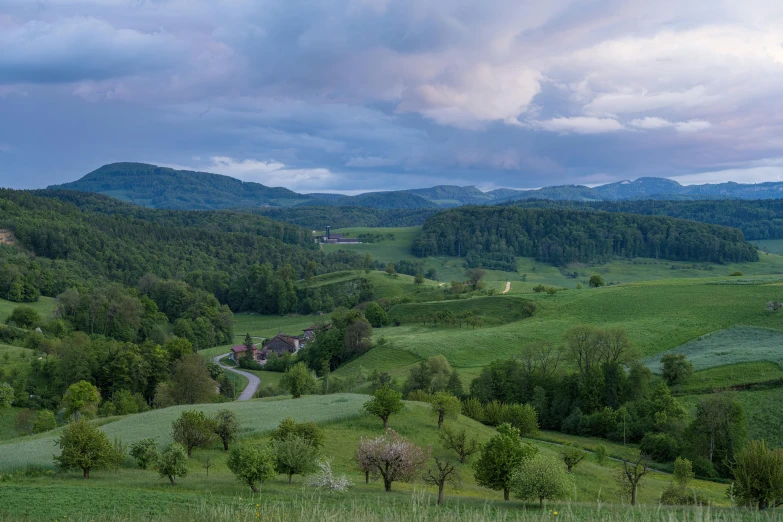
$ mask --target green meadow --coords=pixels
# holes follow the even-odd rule
[[[8,301],[4,299],[0,299],[0,322],[5,323],[15,308],[21,306],[29,307],[35,309],[41,316],[45,320],[53,319],[56,306],[56,299],[42,296],[37,302],[31,303],[17,303]]]

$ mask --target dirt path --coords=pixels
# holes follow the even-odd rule
[[[506,284],[505,289],[500,293],[504,294],[508,293],[510,291],[511,283],[512,282],[506,282]]]
[[[229,367],[220,363],[220,360],[230,354],[226,353],[215,357],[214,362],[224,369],[243,376],[249,380],[248,384],[236,400],[241,401],[245,401],[253,398],[261,382],[259,377],[251,373]]]

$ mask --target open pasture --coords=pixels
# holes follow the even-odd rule
[[[240,402],[176,406],[118,418],[102,425],[102,430],[111,438],[117,437],[128,444],[147,437],[156,437],[163,446],[171,441],[170,435],[171,423],[185,410],[197,409],[211,415],[222,409],[230,409],[238,415],[244,436],[271,430],[284,418],[289,417],[299,420],[311,420],[319,423],[336,421],[360,414],[362,406],[367,399],[365,395],[335,394],[324,396],[305,396],[293,402],[279,399],[265,399]],[[51,456],[56,449],[54,444],[58,430],[0,444],[0,467],[4,470],[23,469],[30,466],[53,467]]]
[[[0,487],[0,519],[27,516],[30,520],[67,519],[77,520],[86,515],[95,520],[145,520],[164,519],[185,520],[184,513],[196,520],[256,519],[255,513],[265,513],[266,520],[289,520],[301,518],[266,517],[282,506],[301,506],[303,502],[318,502],[320,514],[335,512],[334,520],[367,520],[358,514],[387,514],[381,520],[411,520],[410,502],[418,506],[416,511],[438,516],[434,508],[434,490],[417,480],[412,483],[394,483],[393,493],[385,493],[379,482],[364,483],[364,475],[353,464],[355,448],[361,437],[377,437],[382,431],[380,420],[366,415],[353,415],[324,424],[325,444],[322,453],[333,459],[333,468],[337,474],[345,473],[354,485],[347,495],[318,495],[302,489],[303,479],[297,475],[289,486],[285,477],[279,476],[265,482],[260,495],[252,494],[229,473],[226,464],[226,455],[217,444],[207,449],[197,449],[188,463],[190,473],[171,487],[152,470],[138,470],[128,463],[117,471],[96,471],[87,482],[74,472],[26,478]],[[500,515],[505,521],[520,516],[522,520],[555,520],[551,511],[564,510],[573,514],[572,520],[594,520],[583,516],[596,508],[579,503],[602,501],[601,520],[608,510],[620,509],[619,489],[615,479],[620,463],[610,461],[603,467],[589,458],[573,470],[574,488],[569,500],[548,503],[545,510],[518,501],[502,502],[502,493],[479,487],[474,480],[471,463],[457,464],[462,480],[458,488],[447,486],[444,510],[473,510],[485,517]],[[454,456],[439,445],[436,421],[428,404],[408,402],[402,413],[391,418],[390,427],[435,455],[455,461]],[[672,481],[668,474],[652,473],[645,480],[639,500],[646,505],[656,504],[661,492]],[[455,429],[465,429],[469,436],[486,443],[495,430],[464,417],[446,421]],[[693,486],[715,504],[726,505],[725,485],[695,480]],[[242,443],[266,444],[268,439],[261,433],[244,431]],[[557,456],[560,447],[531,440],[543,454]],[[297,411],[304,398],[275,401],[289,410]],[[350,508],[357,504],[366,506],[353,515]],[[210,462],[208,477],[203,464],[208,458]],[[394,515],[393,506],[402,506],[398,515]],[[113,492],[114,503],[108,502]]]
[[[56,307],[56,299],[48,297],[41,296],[37,302],[29,303],[19,303],[8,301],[4,299],[0,299],[0,323],[5,323],[15,308],[21,306],[29,307],[35,309],[40,315],[43,320],[47,321],[53,318]]]
[[[752,362],[750,363],[742,363],[716,367],[695,372],[688,381],[674,387],[674,392],[679,394],[696,393],[705,393],[714,390],[737,388],[775,381],[783,383],[783,370],[778,364],[770,362]]]
[[[717,367],[743,363],[768,362],[783,366],[783,332],[773,329],[738,326],[705,334],[682,345],[647,358],[644,362],[654,373],[662,372],[661,360],[662,356],[668,353],[682,354],[687,356],[688,360],[694,365],[695,370],[704,370]]]
[[[481,319],[485,326],[495,326],[514,322],[528,317],[525,307],[530,301],[519,297],[503,296],[488,296],[439,302],[421,303],[407,303],[396,305],[389,311],[389,318],[391,322],[398,321],[402,324],[418,324],[425,318],[430,318],[439,313],[449,312],[455,316],[470,314]],[[466,322],[465,328],[470,328]]]

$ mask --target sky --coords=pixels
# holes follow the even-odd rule
[[[35,189],[76,179],[108,162],[133,161],[218,173],[302,192],[357,192],[452,184],[494,188],[529,188],[565,184],[593,185],[647,176],[668,177],[686,184],[736,181],[748,183],[783,180],[783,3],[778,0],[655,0],[143,0],[0,0],[0,186]]]

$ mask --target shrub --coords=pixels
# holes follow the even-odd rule
[[[505,415],[506,406],[497,400],[493,400],[485,405],[484,414],[484,423],[492,426],[496,426],[502,423]]]
[[[303,362],[299,362],[292,367],[285,371],[284,375],[280,382],[281,387],[289,392],[294,398],[298,398],[306,394],[310,394],[314,392],[316,388],[316,382],[311,372]]]
[[[681,354],[667,353],[661,358],[662,368],[662,374],[669,385],[681,384],[687,381],[694,371],[694,367],[692,363],[688,361],[686,355]]]
[[[588,282],[588,285],[592,288],[596,288],[601,287],[605,285],[605,283],[601,275],[596,274],[592,276],[591,276]]]
[[[406,400],[411,401],[431,403],[433,400],[433,394],[421,389],[413,390],[408,392]]]
[[[676,439],[669,435],[664,433],[647,433],[642,439],[639,447],[642,453],[657,461],[664,462],[668,462],[674,460],[680,451],[680,446]]]
[[[597,463],[602,466],[606,464],[608,456],[608,451],[605,445],[600,444],[595,447],[594,452]]]
[[[701,456],[695,456],[692,460],[692,468],[695,475],[702,478],[713,479],[718,477],[718,473],[714,466],[707,457]]]
[[[100,403],[101,397],[97,387],[86,381],[82,380],[69,386],[63,397],[63,402],[66,407],[66,415],[70,416],[76,413],[89,417],[94,416],[97,411],[98,404]]]
[[[146,438],[133,443],[130,447],[130,455],[134,458],[141,469],[146,469],[151,465],[156,465],[160,455],[155,438]]]
[[[743,272],[739,271],[734,271],[729,274],[730,277],[740,277],[744,275]]]
[[[344,474],[339,476],[334,476],[331,466],[331,459],[324,459],[316,462],[319,471],[308,478],[306,482],[307,487],[328,491],[330,495],[334,492],[343,492],[353,485]]]
[[[747,446],[737,453],[732,470],[735,476],[735,481],[732,486],[732,491],[736,505],[755,507],[762,509],[769,507],[775,507],[783,504],[783,449],[770,449],[764,441],[751,441]]]
[[[322,429],[314,422],[297,422],[290,418],[286,418],[279,423],[278,428],[271,433],[272,441],[282,441],[292,437],[296,437],[304,439],[316,448],[320,448],[324,445],[325,437]]]
[[[14,390],[12,386],[6,383],[0,383],[0,409],[5,409],[10,408],[14,400]]]
[[[20,306],[14,308],[11,314],[6,321],[6,324],[26,329],[33,329],[42,325],[42,321],[40,315],[35,309],[25,306]]]
[[[471,397],[462,402],[462,414],[470,418],[479,422],[483,422],[485,419],[485,410],[483,404],[477,399]]]
[[[35,434],[55,429],[57,426],[56,418],[53,412],[49,410],[40,410],[33,421],[32,430]]]
[[[709,502],[708,499],[703,496],[698,494],[695,490],[679,487],[674,484],[672,484],[662,492],[660,499],[660,503],[664,505],[705,505]]]
[[[506,405],[502,413],[502,418],[503,422],[507,422],[520,431],[521,436],[529,436],[538,433],[538,416],[536,410],[529,404],[512,404]]]

